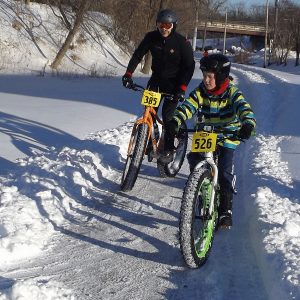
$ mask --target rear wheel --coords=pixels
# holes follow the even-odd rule
[[[121,182],[121,191],[130,191],[133,187],[136,181],[141,165],[143,159],[146,146],[148,137],[148,125],[143,123],[138,126],[136,133],[134,137],[133,144],[131,149],[131,153],[127,156],[126,164],[125,165]]]
[[[180,214],[180,223],[179,230],[181,251],[187,265],[192,268],[197,268],[205,263],[210,253],[213,241],[215,227],[217,220],[217,209],[214,207],[212,215],[209,214],[209,207],[211,199],[211,194],[213,187],[213,178],[212,173],[208,164],[206,164],[202,167],[194,170],[190,175],[184,190]]]
[[[174,142],[175,149],[174,158],[172,162],[168,163],[164,163],[159,160],[157,162],[157,167],[159,171],[161,177],[175,177],[179,171],[184,161],[185,156],[187,148],[188,140],[188,134],[186,131],[187,128],[185,123],[183,122],[180,127],[181,131],[180,135],[176,136]]]

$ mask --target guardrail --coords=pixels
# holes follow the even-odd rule
[[[230,29],[238,31],[252,32],[263,33],[266,31],[266,27],[258,24],[246,24],[229,22],[226,24],[224,22],[214,21],[210,21],[206,22],[206,28],[209,29],[213,28],[222,29],[224,30],[226,25],[226,30],[230,30]],[[201,27],[205,27],[205,22],[201,22],[203,21],[199,22],[198,21],[198,26]]]

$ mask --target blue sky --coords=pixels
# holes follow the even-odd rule
[[[255,5],[253,4],[258,5],[264,5],[266,4],[266,0],[249,0],[245,1],[239,0],[229,0],[228,2],[232,4],[236,3],[245,2],[248,6]],[[269,4],[274,6],[275,0],[269,0]],[[300,0],[293,0],[294,3],[299,4],[300,4]]]

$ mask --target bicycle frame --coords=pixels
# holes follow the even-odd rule
[[[130,155],[134,139],[135,134],[137,129],[140,124],[145,123],[147,124],[149,129],[148,134],[148,142],[150,137],[151,137],[152,141],[154,156],[154,157],[158,157],[157,153],[159,148],[161,148],[161,143],[163,139],[161,138],[160,138],[158,143],[157,144],[153,130],[152,131],[153,125],[153,119],[155,119],[159,124],[163,126],[163,121],[158,117],[157,112],[153,107],[149,106],[145,106],[145,108],[143,116],[136,120],[133,128],[129,144],[128,146],[127,155]],[[134,85],[138,88],[144,89],[142,86]],[[169,94],[163,93],[161,94],[163,95],[170,96]]]

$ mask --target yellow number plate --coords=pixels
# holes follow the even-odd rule
[[[213,133],[211,133],[200,131],[202,132],[198,132],[194,133],[192,141],[192,152],[204,152],[215,151],[216,147],[217,138],[217,134]]]
[[[158,107],[160,103],[161,99],[161,95],[160,93],[148,90],[144,90],[144,92],[142,98],[141,104],[145,106]]]

